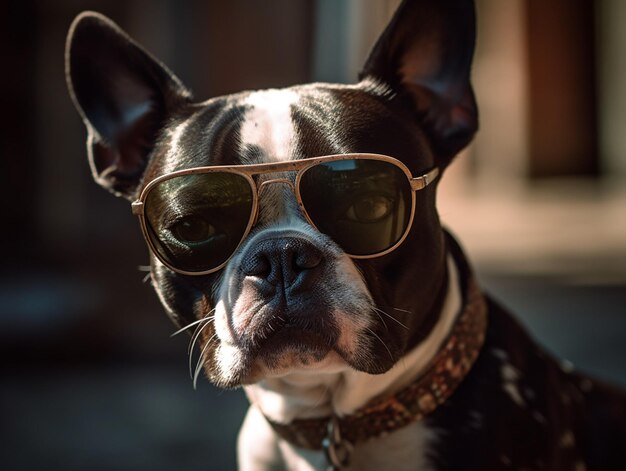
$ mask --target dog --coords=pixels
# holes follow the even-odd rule
[[[151,281],[170,318],[182,330],[195,330],[192,341],[200,346],[203,370],[211,381],[224,389],[243,386],[251,404],[238,439],[239,469],[464,470],[523,469],[580,470],[626,469],[626,396],[617,389],[577,373],[542,350],[507,311],[480,290],[460,246],[440,224],[435,204],[437,184],[454,157],[471,141],[478,127],[478,112],[469,76],[475,41],[475,12],[471,0],[404,0],[375,45],[355,85],[321,83],[240,93],[197,103],[179,79],[110,20],[92,11],[79,15],[70,28],[66,53],[66,74],[72,98],[88,130],[88,156],[95,181],[108,190],[129,200],[151,251]]]

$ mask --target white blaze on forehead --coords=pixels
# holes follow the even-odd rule
[[[292,159],[292,151],[295,140],[295,131],[291,115],[291,107],[299,100],[299,95],[292,90],[276,90],[272,89],[250,93],[244,104],[250,106],[250,110],[246,111],[240,133],[242,146],[253,145],[260,147],[269,159],[275,161],[283,161]]]

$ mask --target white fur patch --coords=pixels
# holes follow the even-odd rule
[[[508,363],[502,365],[500,372],[503,381],[502,388],[517,405],[522,408],[526,407],[526,403],[521,394],[518,387],[519,371],[515,367]]]
[[[299,96],[296,92],[286,89],[281,90],[271,89],[251,93],[244,104],[252,107],[244,114],[244,120],[240,132],[241,146],[252,145],[260,147],[265,153],[268,161],[284,161],[293,159],[293,148],[295,141],[295,131],[291,116],[291,107],[298,102]]]
[[[239,349],[227,343],[221,343],[218,347],[216,356],[218,361],[217,366],[219,370],[220,376],[226,383],[230,383],[233,379],[232,376],[233,372],[239,371],[241,362],[241,353]]]
[[[352,453],[350,466],[346,470],[355,471],[369,471],[391,469],[395,471],[430,471],[434,469],[426,451],[430,449],[437,438],[436,432],[428,427],[422,422],[417,422],[400,429],[388,435],[357,445]]]
[[[502,361],[507,361],[508,359],[508,355],[504,350],[496,348],[492,348],[491,351],[492,355]]]
[[[217,302],[215,309],[214,322],[216,334],[221,343],[225,344],[234,345],[236,341],[232,334],[226,314],[227,310],[226,303],[231,304],[232,300],[228,299],[228,290],[222,292],[226,295]]]

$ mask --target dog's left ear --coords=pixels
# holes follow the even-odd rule
[[[439,165],[444,166],[470,142],[478,126],[477,108],[470,80],[470,71],[475,42],[475,14],[473,0],[404,0],[374,47],[360,75],[361,79],[371,77],[388,85],[397,93],[410,99],[419,119],[430,137],[436,158],[440,159]]]
[[[118,195],[133,200],[160,132],[173,112],[189,102],[191,95],[174,74],[146,51],[108,18],[96,12],[84,12],[75,19],[69,31],[66,47],[66,77],[71,96],[87,127],[89,160],[95,180],[105,188]]]

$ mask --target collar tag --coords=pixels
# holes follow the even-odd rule
[[[340,431],[339,422],[336,416],[333,415],[331,419],[328,423],[327,433],[322,442],[322,446],[327,460],[329,464],[327,471],[334,471],[343,469],[349,465],[353,446],[349,441],[342,439]]]

